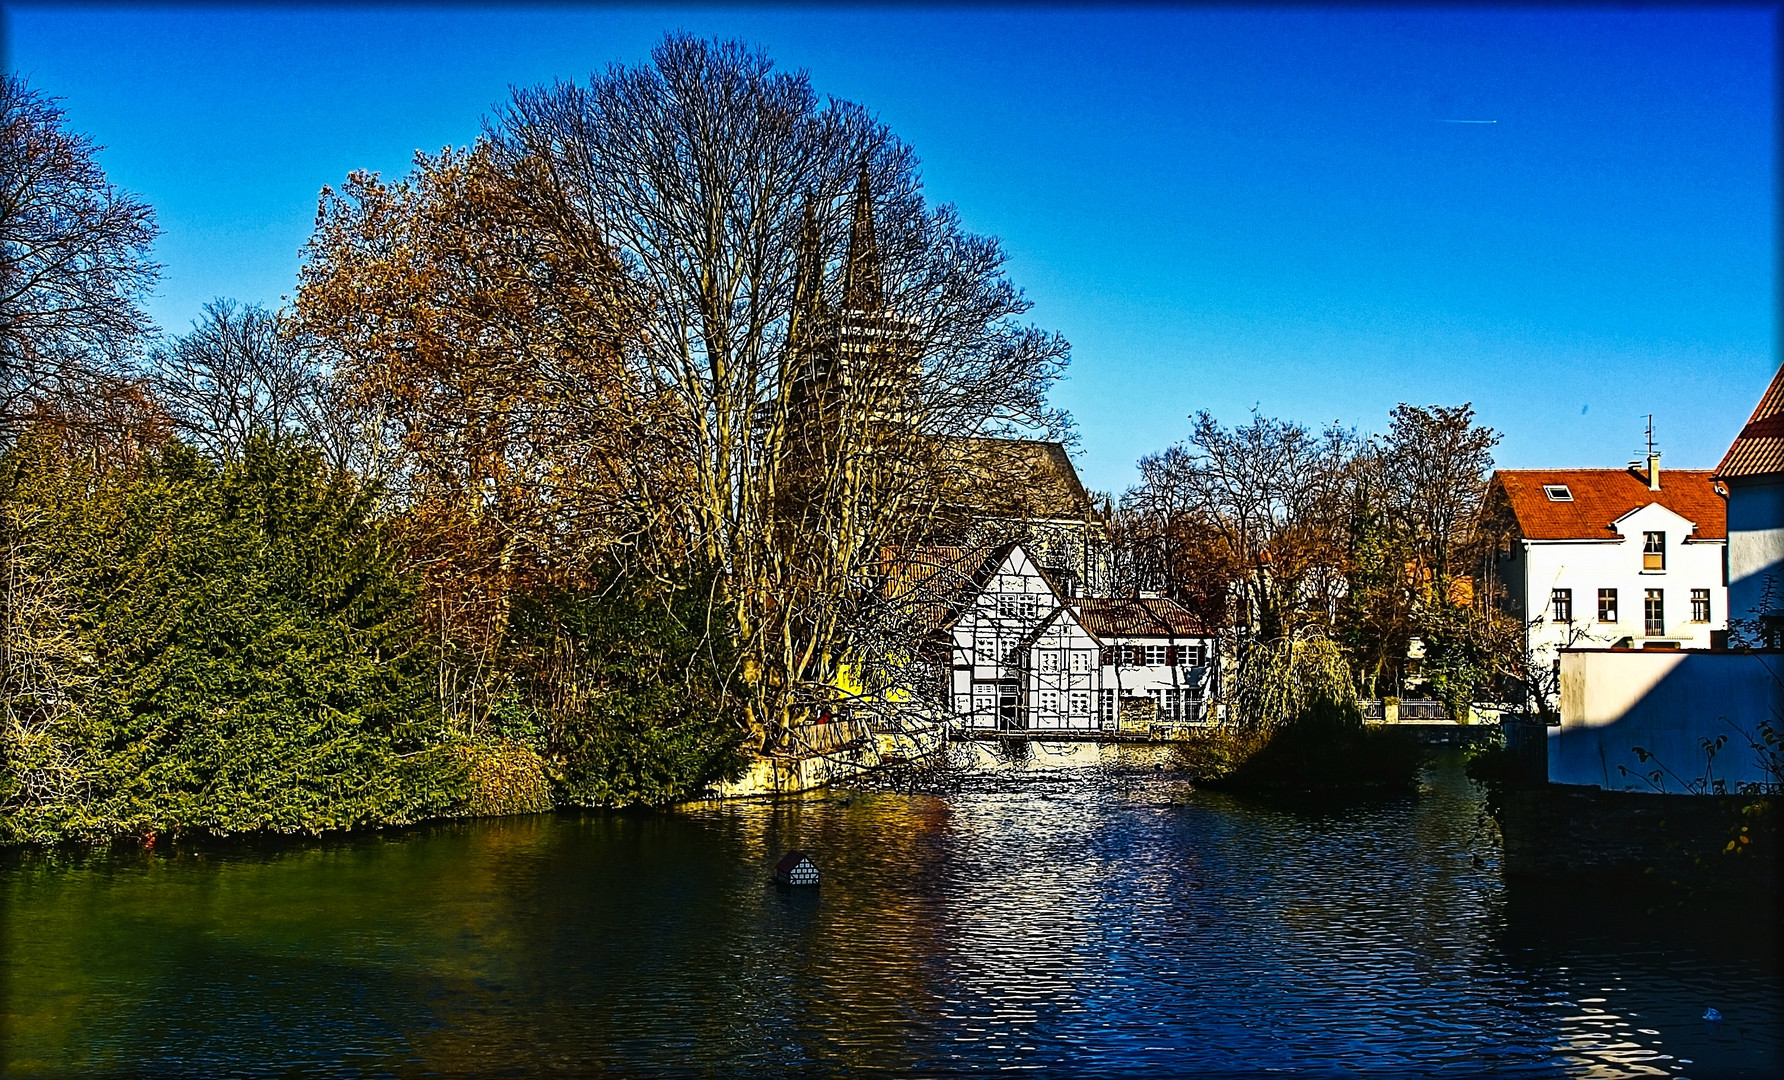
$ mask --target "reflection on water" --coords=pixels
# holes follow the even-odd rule
[[[1766,918],[1654,918],[1615,899],[1507,892],[1476,798],[1452,761],[1438,767],[1422,797],[1310,814],[1267,808],[1196,790],[1151,766],[1059,758],[1015,751],[951,796],[829,793],[775,804],[722,804],[669,815],[535,815],[306,846],[96,858],[75,864],[16,860],[3,867],[5,1061],[10,1073],[371,1074],[596,1072],[734,1074],[761,1067],[823,1073],[877,1068],[930,1074],[1032,1067],[1070,1074],[1149,1071],[1249,1074],[1288,1067],[1331,1073],[1519,1072],[1537,1076],[1774,1075],[1784,1046],[1784,1011]],[[768,883],[771,863],[793,846],[813,852],[825,876],[821,891],[780,892]]]

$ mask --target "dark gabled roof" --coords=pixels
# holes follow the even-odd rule
[[[1657,503],[1695,524],[1695,540],[1720,540],[1726,537],[1726,500],[1716,491],[1710,470],[1661,470],[1659,491],[1649,490],[1645,473],[1632,469],[1500,470],[1493,475],[1492,487],[1502,491],[1525,540],[1615,540],[1621,537],[1611,524],[1634,510]],[[1566,485],[1571,501],[1553,501],[1543,492],[1546,485]]]
[[[1128,637],[1209,637],[1213,632],[1192,611],[1175,601],[1162,598],[1085,598],[1075,602],[1077,618],[1086,631],[1100,640],[1111,636]]]
[[[939,443],[943,458],[953,468],[952,487],[945,500],[960,508],[996,516],[1025,518],[1083,520],[1091,511],[1090,499],[1063,444],[1050,441],[975,437],[944,439]]]
[[[1737,436],[1713,474],[1718,478],[1746,478],[1784,473],[1784,366],[1775,375],[1748,422]]]
[[[809,857],[802,850],[791,850],[776,863],[775,870],[784,873],[790,872],[803,861],[808,861]]]

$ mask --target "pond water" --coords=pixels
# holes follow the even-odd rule
[[[335,841],[55,859],[12,857],[0,869],[4,1059],[7,1074],[376,1075],[593,1073],[731,1075],[749,1072],[949,1074],[1023,1068],[1061,1074],[1312,1072],[1316,1074],[1777,1075],[1784,1050],[1784,1002],[1768,917],[1649,912],[1635,901],[1508,889],[1498,871],[1496,839],[1455,759],[1440,760],[1420,796],[1343,809],[1294,813],[1195,789],[1165,772],[1037,755],[969,777],[946,795],[828,792],[772,804],[725,804],[659,814],[557,814],[464,823]],[[825,877],[819,890],[779,891],[769,883],[772,864],[791,847],[811,852]]]

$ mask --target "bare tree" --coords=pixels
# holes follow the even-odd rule
[[[274,436],[307,435],[320,418],[320,373],[287,319],[261,306],[220,298],[207,303],[190,332],[154,347],[148,357],[149,381],[169,412],[179,433],[215,459],[237,457],[251,433],[257,430]]]
[[[13,74],[0,74],[0,438],[15,438],[21,424],[50,401],[77,398],[95,376],[119,372],[152,327],[139,302],[154,283],[159,267],[148,258],[156,228],[151,208],[110,184],[94,158],[98,149],[86,136],[66,131],[63,113],[50,99]]]
[[[1453,408],[1441,406],[1417,407],[1402,403],[1392,411],[1390,429],[1381,441],[1382,478],[1391,494],[1393,511],[1401,520],[1425,567],[1442,583],[1453,573],[1470,571],[1467,560],[1475,546],[1476,528],[1493,463],[1492,450],[1501,438],[1493,429],[1476,424],[1471,402]]]
[[[1353,433],[1335,426],[1318,435],[1298,424],[1254,415],[1249,425],[1224,428],[1206,410],[1196,415],[1191,435],[1184,443],[1140,460],[1142,483],[1126,495],[1124,505],[1155,518],[1160,528],[1185,540],[1193,537],[1201,552],[1178,548],[1173,557],[1225,569],[1237,618],[1262,638],[1292,637],[1308,627],[1324,629],[1330,626],[1334,600],[1342,593],[1347,499],[1351,481],[1349,463],[1358,447]]]
[[[964,233],[952,208],[925,205],[913,153],[859,105],[832,99],[821,106],[805,74],[778,72],[759,50],[676,35],[659,44],[646,67],[610,69],[587,83],[518,91],[488,132],[509,162],[536,161],[619,256],[651,314],[633,355],[639,380],[678,403],[690,477],[685,556],[720,566],[736,609],[756,724],[771,740],[797,710],[801,692],[824,693],[852,654],[861,663],[901,655],[864,628],[884,550],[919,537],[944,500],[932,482],[948,457],[944,439],[1021,429],[1057,435],[1067,424],[1045,401],[1069,354],[1064,340],[1017,321],[1029,305],[1003,275],[1003,253],[995,240]],[[684,493],[646,491],[646,503]]]

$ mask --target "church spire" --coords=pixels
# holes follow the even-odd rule
[[[800,339],[808,338],[815,328],[812,324],[821,312],[824,265],[815,201],[808,191],[804,203],[804,217],[795,267],[791,336]]]
[[[860,165],[844,280],[843,305],[845,310],[868,312],[878,311],[883,301],[881,271],[875,236],[872,196],[867,162],[865,158]]]

